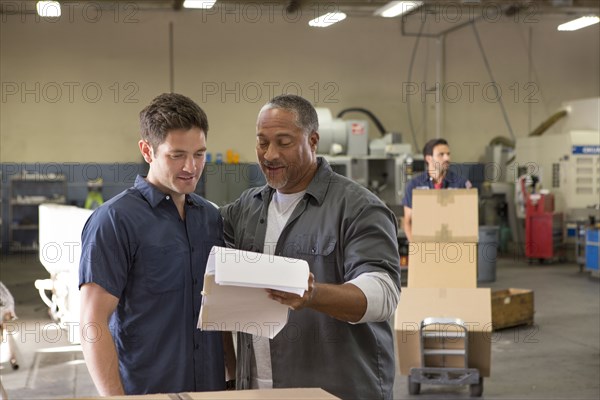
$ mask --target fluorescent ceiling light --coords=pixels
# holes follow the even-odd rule
[[[61,7],[59,1],[38,1],[36,5],[36,9],[39,16],[44,17],[61,17]]]
[[[406,13],[414,9],[423,5],[423,1],[392,1],[380,8],[375,11],[374,15],[389,18],[395,17]]]
[[[572,31],[576,30],[595,24],[597,24],[600,20],[599,16],[585,16],[579,18],[560,25],[557,27],[558,31]]]
[[[309,26],[316,27],[326,27],[341,21],[345,19],[347,15],[342,12],[333,12],[331,13],[327,13],[314,19],[309,22]]]
[[[185,0],[183,6],[184,8],[203,9],[208,9],[212,8],[216,1],[217,0]]]

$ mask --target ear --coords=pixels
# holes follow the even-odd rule
[[[425,160],[428,166],[432,166],[433,164],[432,165],[433,157],[430,155],[426,155],[425,158]]]
[[[153,157],[153,153],[151,145],[147,142],[141,139],[138,143],[139,148],[142,155],[145,161],[149,164],[152,162]]]
[[[320,137],[318,133],[319,132],[313,131],[309,136],[309,143],[312,151],[316,153],[317,148]]]

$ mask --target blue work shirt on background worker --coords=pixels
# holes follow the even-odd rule
[[[461,188],[471,188],[472,184],[468,179],[450,170],[450,150],[447,140],[439,138],[428,141],[424,147],[423,152],[424,159],[426,163],[426,170],[407,183],[403,200],[404,214],[403,228],[408,240],[412,242],[412,198],[413,190],[418,189],[438,189]]]

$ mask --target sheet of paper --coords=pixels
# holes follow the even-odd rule
[[[294,293],[301,297],[308,288],[308,281],[309,267],[305,260],[296,259],[214,246],[211,251],[207,266],[207,273],[214,270],[216,284],[274,289]]]
[[[217,247],[213,247],[208,262],[204,279],[203,298],[199,317],[198,328],[202,330],[234,331],[243,332],[265,337],[272,338],[283,329],[287,321],[289,308],[269,298],[265,288],[281,290],[302,295],[308,287],[309,268],[305,261]]]

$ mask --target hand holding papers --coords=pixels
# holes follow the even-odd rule
[[[289,308],[269,298],[265,289],[273,289],[289,292],[302,296],[308,288],[309,267],[306,261],[214,246],[208,260],[205,274],[202,305],[197,328],[204,330],[237,331],[250,333],[265,337],[272,338],[286,325]]]

